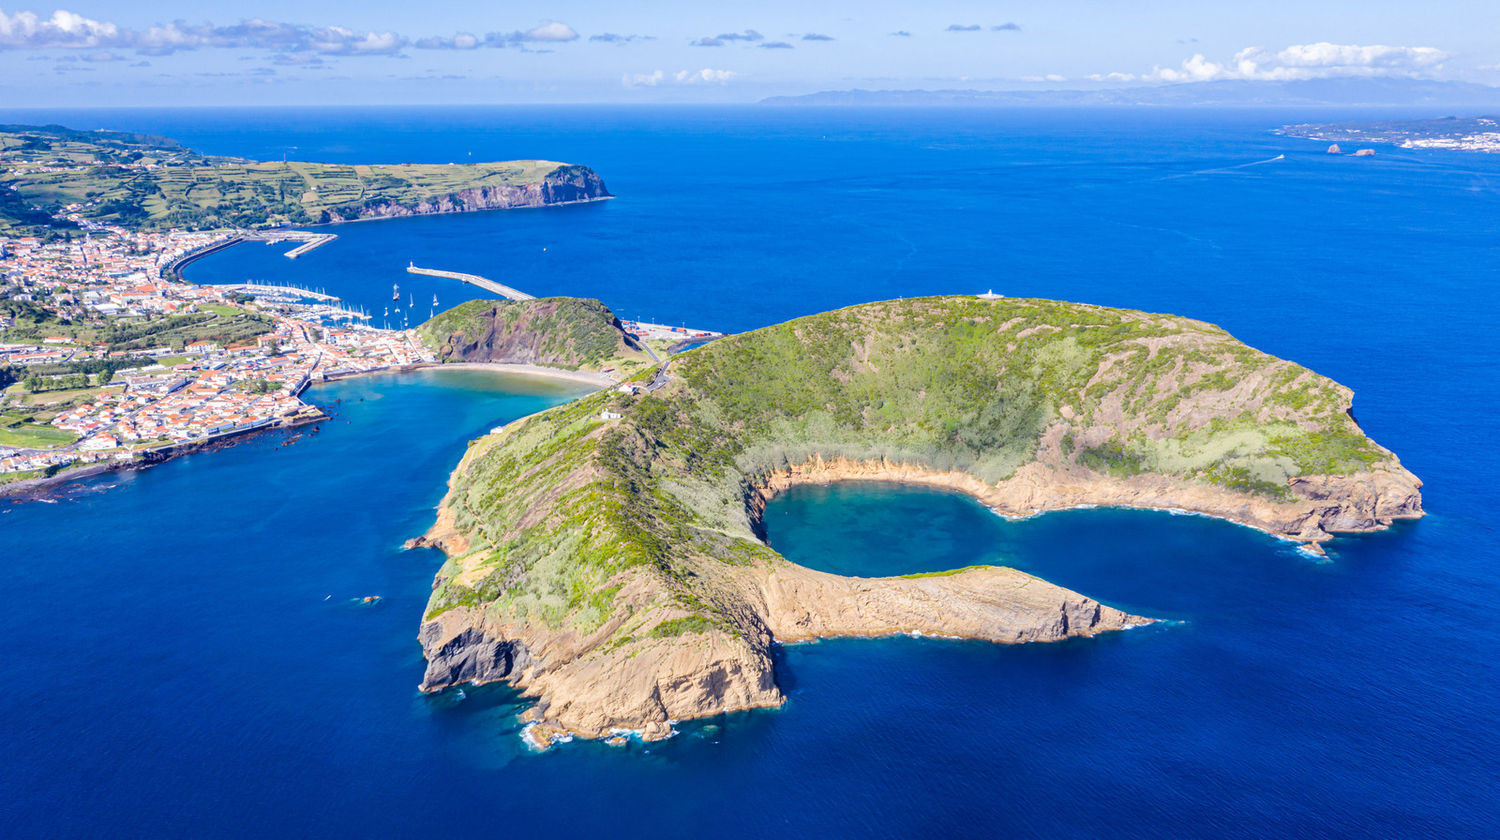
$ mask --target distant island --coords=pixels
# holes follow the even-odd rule
[[[378,218],[563,204],[611,198],[601,178],[587,166],[536,160],[454,164],[401,164],[345,165],[288,161],[268,162],[200,154],[169,138],[113,131],[80,131],[58,126],[0,126],[0,236],[37,235],[87,222],[140,230],[254,228],[331,223]]]
[[[1401,106],[1494,108],[1500,105],[1500,88],[1472,83],[1392,78],[1335,78],[1287,81],[1231,80],[1153,85],[1106,86],[1100,85],[1071,89],[1055,87],[1001,90],[952,89],[934,90],[845,90],[766,98],[760,104],[778,106],[845,107],[1193,107],[1314,107]]]
[[[668,737],[673,721],[782,704],[770,649],[773,641],[921,633],[1013,643],[1091,636],[1151,622],[1009,568],[983,567],[876,580],[842,577],[795,566],[766,545],[760,517],[768,499],[793,484],[870,479],[904,481],[960,490],[1010,517],[1089,505],[1181,510],[1229,519],[1317,550],[1334,533],[1372,531],[1422,514],[1420,482],[1353,422],[1350,390],[1298,365],[1257,352],[1212,325],[1177,317],[1086,305],[985,295],[902,300],[856,306],[720,339],[620,386],[509,424],[473,441],[454,473],[433,529],[413,543],[446,551],[419,634],[428,663],[422,690],[504,680],[536,700],[526,732],[537,747],[565,738]],[[447,346],[466,345],[509,316],[485,314]]]
[[[1300,124],[1285,127],[1282,132],[1289,136],[1338,143],[1385,144],[1410,149],[1435,149],[1500,153],[1500,116],[1448,117],[1433,119]]]

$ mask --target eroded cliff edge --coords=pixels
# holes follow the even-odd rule
[[[598,174],[585,165],[539,162],[554,167],[536,180],[519,183],[479,183],[445,191],[416,192],[372,199],[359,204],[328,209],[322,221],[335,223],[349,221],[573,204],[604,200],[613,197]]]
[[[455,473],[429,542],[447,550],[419,636],[428,660],[424,691],[465,682],[508,681],[538,701],[532,712],[541,741],[565,731],[593,738],[627,729],[662,738],[671,721],[781,703],[769,650],[773,640],[918,632],[1013,643],[1092,635],[1147,622],[1012,569],[989,567],[914,578],[848,579],[795,566],[758,539],[764,500],[794,482],[869,478],[926,482],[969,492],[1002,512],[1018,514],[1089,504],[1176,508],[1220,516],[1315,546],[1335,532],[1373,530],[1421,514],[1420,482],[1358,429],[1349,413],[1352,392],[1313,372],[1246,347],[1212,325],[1169,316],[1039,300],[927,298],[858,306],[724,339],[676,358],[668,386],[647,394],[601,393],[507,426],[473,443]]]

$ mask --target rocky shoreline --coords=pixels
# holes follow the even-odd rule
[[[1316,476],[1296,478],[1288,488],[1294,499],[1281,502],[1161,475],[1139,475],[1121,479],[1073,467],[1046,465],[1038,461],[1018,469],[1013,477],[992,486],[962,471],[939,471],[908,463],[815,458],[805,463],[766,473],[755,481],[746,501],[754,522],[772,497],[798,484],[827,484],[840,481],[887,481],[931,486],[965,493],[1003,516],[1022,518],[1049,512],[1086,507],[1111,507],[1186,512],[1226,520],[1295,542],[1321,554],[1321,545],[1338,533],[1359,533],[1383,530],[1396,520],[1421,518],[1420,480],[1406,470],[1381,470],[1348,476]]]
[[[1007,644],[1042,642],[1097,635],[1151,624],[1155,619],[1132,615],[1009,567],[977,567],[938,575],[880,578],[843,577],[799,566],[779,557],[772,561],[748,566],[698,566],[697,571],[716,595],[716,604],[734,617],[733,626],[706,628],[690,638],[637,639],[602,654],[600,649],[620,625],[609,622],[588,637],[499,619],[478,606],[453,608],[423,622],[419,636],[428,664],[419,690],[429,693],[460,685],[505,682],[538,702],[526,714],[528,743],[540,748],[571,737],[610,738],[628,730],[649,741],[671,736],[673,722],[735,711],[779,707],[785,700],[775,681],[771,645],[838,637],[933,636]],[[433,547],[457,558],[471,551],[471,540],[458,531],[452,509],[443,504],[431,531],[406,543],[408,548]],[[825,464],[819,468],[779,474],[782,478],[745,485],[745,503],[756,521],[768,498],[796,482],[838,480]],[[648,580],[634,577],[622,584],[620,596],[642,611],[652,610]],[[968,491],[968,487],[939,474],[944,485]],[[894,470],[880,470],[883,480],[900,480]]]
[[[978,567],[940,575],[889,578],[843,577],[780,561],[752,566],[701,569],[739,616],[739,633],[708,632],[690,646],[668,640],[631,642],[620,656],[596,656],[596,646],[616,629],[608,625],[587,640],[493,619],[481,607],[453,609],[423,623],[419,636],[428,664],[420,690],[433,693],[455,685],[506,682],[538,703],[525,714],[528,742],[539,749],[569,737],[610,738],[628,730],[648,741],[671,736],[674,721],[780,705],[785,699],[775,684],[770,645],[838,637],[933,636],[1007,644],[1057,641],[1144,626],[1156,620],[1129,614],[1009,567]],[[1303,488],[1307,498],[1281,504],[1157,475],[1125,479],[1029,464],[1010,479],[991,486],[962,471],[934,471],[914,464],[819,458],[761,476],[745,485],[745,506],[755,528],[770,498],[796,485],[883,480],[962,491],[1005,516],[1026,516],[1086,506],[1186,511],[1228,520],[1315,548],[1335,534],[1380,530],[1395,520],[1422,516],[1415,476],[1386,473]],[[452,511],[444,504],[432,529],[407,547],[435,547],[457,557],[471,550],[469,540],[457,532]]]
[[[906,578],[851,578],[815,571],[783,560],[762,566],[724,570],[714,583],[737,622],[733,628],[711,627],[677,637],[636,639],[604,652],[598,648],[618,626],[607,624],[588,637],[499,620],[479,608],[458,607],[424,622],[418,635],[428,662],[420,690],[429,693],[460,685],[505,682],[538,702],[526,714],[533,740],[540,747],[562,737],[607,738],[622,731],[638,732],[645,741],[670,737],[673,722],[730,712],[779,707],[785,699],[776,683],[770,646],[833,637],[934,636],[1012,644],[1085,637],[1151,624],[1153,619],[1129,614],[1008,567],[981,567],[943,575]],[[623,584],[620,595],[649,610],[644,581],[634,580]],[[413,545],[448,547],[450,535],[431,532]]]

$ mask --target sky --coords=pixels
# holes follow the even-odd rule
[[[1390,76],[1500,84],[1500,3],[1489,0],[1323,0],[1216,1],[1049,0],[1041,2],[838,0],[827,2],[764,0],[744,5],[642,0],[633,3],[550,0],[541,3],[367,0],[358,4],[323,0],[180,0],[75,2],[62,7],[21,7],[0,3],[0,107],[313,104],[748,103],[767,96],[849,89],[1075,89],[1220,80]]]

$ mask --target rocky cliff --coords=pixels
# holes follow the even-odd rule
[[[537,182],[468,187],[441,194],[397,199],[379,199],[357,207],[330,208],[328,221],[334,222],[546,206],[594,201],[613,197],[608,191],[602,179],[588,166],[561,164]]]
[[[1046,301],[928,298],[863,305],[720,340],[674,359],[667,386],[649,393],[603,392],[508,426],[474,443],[455,472],[429,543],[447,550],[419,636],[428,660],[424,691],[464,682],[508,681],[536,700],[533,735],[539,743],[564,732],[600,738],[622,729],[662,738],[674,720],[779,704],[770,644],[828,636],[924,633],[1008,643],[1049,641],[1122,629],[1149,622],[1011,569],[990,567],[902,578],[860,579],[824,574],[789,563],[759,539],[765,500],[795,482],[876,479],[936,484],[967,492],[1004,513],[1023,514],[1088,504],[1184,509],[1226,518],[1316,546],[1336,532],[1374,530],[1421,514],[1420,482],[1353,423],[1349,390],[1299,366],[1250,349],[1211,325],[1169,316]]]
[[[784,698],[776,685],[770,647],[773,641],[791,642],[838,636],[939,635],[1003,643],[1046,642],[1118,630],[1151,623],[1010,568],[980,567],[942,575],[875,579],[850,578],[814,571],[783,561],[719,570],[701,584],[723,607],[722,620],[705,619],[660,596],[660,583],[651,573],[622,575],[613,582],[617,614],[589,632],[531,621],[509,620],[482,604],[442,610],[423,623],[419,636],[429,663],[420,689],[427,692],[459,684],[505,681],[540,701],[529,715],[543,726],[534,736],[541,745],[562,732],[600,738],[633,730],[649,740],[669,736],[671,721],[782,704]]]

